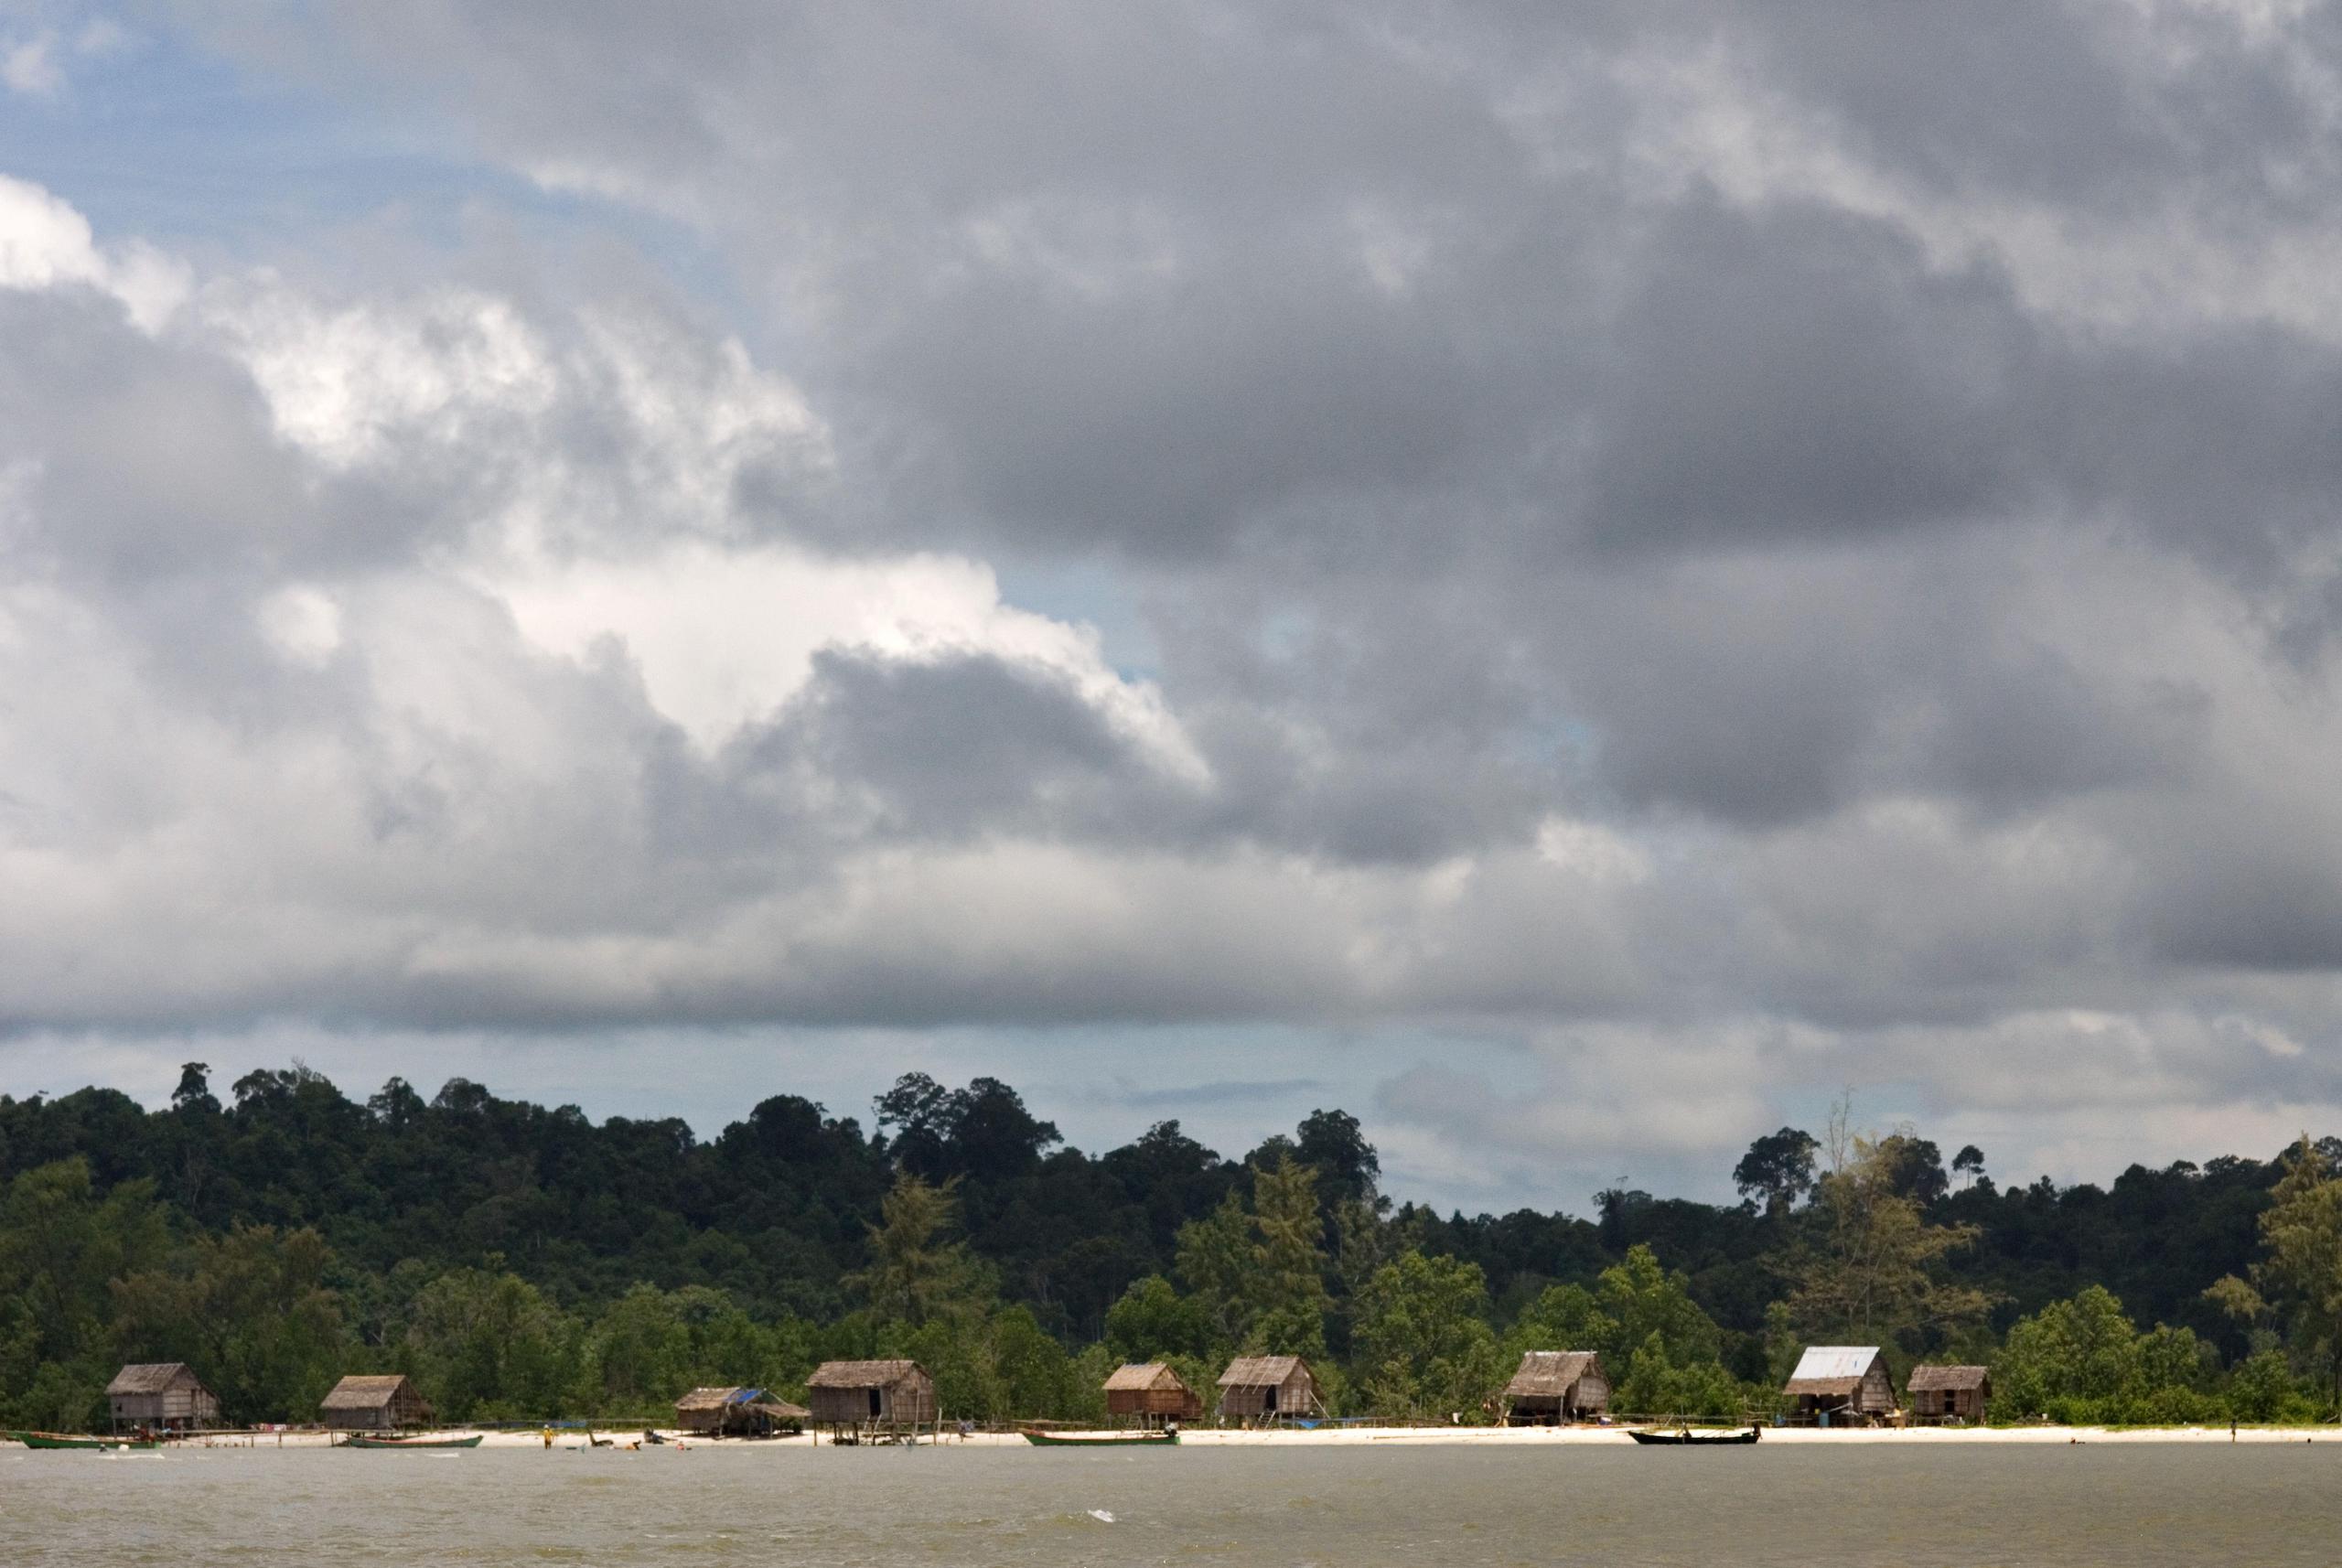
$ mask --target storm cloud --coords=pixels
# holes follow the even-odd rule
[[[433,161],[429,199],[384,192],[360,218],[218,237],[86,218],[67,178],[0,183],[0,1014],[23,1040],[314,1030],[347,1053],[436,1030],[499,1036],[978,1031],[1001,1065],[1179,1050],[1182,1030],[1273,1030],[1283,1061],[1237,1071],[1370,1107],[1395,1175],[1461,1200],[1552,1199],[1617,1174],[1713,1187],[1740,1144],[1853,1082],[1871,1107],[2076,1175],[2106,1159],[2253,1151],[2342,1108],[2342,8],[2200,0],[1896,9],[1841,4],[700,5],[199,6],[144,13],[137,48],[234,70]],[[76,59],[33,108],[61,136],[109,91],[106,59]],[[42,5],[9,26],[72,37],[82,8]],[[1134,1124],[1179,1091],[1153,1079],[1126,1096]]]

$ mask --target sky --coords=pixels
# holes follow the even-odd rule
[[[2342,11],[2310,0],[1972,0],[1958,7],[1715,0],[888,4],[0,0],[0,1093],[111,1085],[157,1104],[191,1058],[225,1079],[301,1059],[360,1096],[393,1074],[717,1129],[769,1093],[802,1093],[853,1116],[901,1071],[1005,1078],[1082,1148],[1112,1147],[1166,1117],[1231,1155],[1324,1105],[1360,1116],[1395,1195],[1474,1210],[1586,1206],[1607,1185],[1720,1198],[1748,1141],[1853,1094],[1857,1124],[1981,1146],[2000,1179],[2090,1179],[2342,1128]]]

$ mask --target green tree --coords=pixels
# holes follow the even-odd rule
[[[2261,1311],[2264,1298],[2270,1310],[2286,1324],[2289,1341],[2304,1361],[2325,1367],[2331,1406],[2342,1409],[2342,1180],[2323,1151],[2304,1134],[2295,1147],[2258,1224],[2265,1256],[2251,1270],[2258,1291],[2231,1277],[2218,1283],[2210,1293],[2235,1315],[2250,1319]]]
[[[594,1409],[598,1392],[584,1378],[589,1359],[582,1328],[533,1285],[510,1273],[468,1269],[441,1274],[420,1288],[408,1308],[402,1347],[424,1392],[446,1419],[534,1419]]]
[[[1325,1231],[1316,1196],[1316,1169],[1286,1157],[1272,1168],[1255,1173],[1254,1197],[1256,1240],[1252,1283],[1256,1306],[1248,1340],[1260,1350],[1326,1360],[1325,1318],[1330,1304],[1325,1280],[1328,1260],[1320,1240]]]
[[[96,1190],[87,1160],[77,1156],[38,1165],[14,1177],[0,1202],[0,1300],[13,1307],[16,1375],[28,1380],[39,1364],[70,1362],[110,1353],[113,1309],[109,1283],[124,1273],[156,1266],[168,1247],[169,1233],[150,1180],[125,1181],[102,1195]]]
[[[1245,1342],[1255,1313],[1253,1222],[1240,1193],[1231,1188],[1209,1214],[1181,1226],[1176,1236],[1176,1270],[1192,1293],[1191,1298],[1209,1320],[1216,1341],[1229,1346]]]
[[[603,1312],[594,1329],[593,1345],[607,1409],[626,1412],[649,1412],[677,1398],[688,1386],[692,1336],[668,1295],[649,1283],[639,1283]]]
[[[1745,1201],[1769,1216],[1787,1213],[1814,1185],[1814,1159],[1819,1144],[1809,1133],[1785,1126],[1775,1133],[1755,1140],[1731,1175]]]
[[[184,1359],[199,1368],[231,1418],[249,1421],[308,1419],[326,1391],[339,1375],[350,1347],[337,1295],[325,1283],[332,1258],[320,1234],[306,1228],[286,1233],[261,1225],[197,1239],[169,1268],[132,1273],[113,1283],[117,1335],[125,1357],[144,1360]]]
[[[1946,1259],[1973,1244],[1980,1232],[1974,1225],[1930,1225],[1924,1219],[1920,1199],[1909,1193],[1915,1149],[1932,1149],[1902,1133],[1876,1142],[1844,1136],[1842,1106],[1833,1118],[1832,1145],[1844,1153],[1820,1180],[1807,1219],[1809,1238],[1791,1258],[1790,1269],[1796,1283],[1789,1300],[1793,1320],[1815,1337],[1852,1343],[1875,1343],[1920,1330],[1954,1331],[1981,1323],[1994,1299],[1989,1294],[1944,1277]]]
[[[1353,1348],[1359,1380],[1374,1409],[1382,1413],[1415,1415],[1477,1410],[1501,1381],[1495,1338],[1483,1316],[1487,1303],[1485,1277],[1478,1265],[1410,1251],[1376,1273],[1359,1300]]]
[[[1208,1359],[1219,1348],[1210,1316],[1198,1303],[1179,1295],[1170,1282],[1156,1274],[1135,1283],[1108,1311],[1104,1324],[1106,1344],[1125,1361],[1152,1361],[1176,1356]]]
[[[1685,1274],[1664,1270],[1650,1246],[1638,1245],[1629,1249],[1625,1260],[1600,1274],[1595,1296],[1596,1310],[1612,1325],[1610,1352],[1623,1359],[1631,1348],[1639,1348],[1655,1333],[1665,1341],[1672,1363],[1681,1365],[1715,1360],[1721,1337],[1715,1324],[1692,1299]]]
[[[905,1172],[882,1203],[882,1222],[867,1227],[870,1258],[868,1268],[848,1278],[848,1285],[862,1292],[876,1313],[919,1326],[938,1316],[960,1316],[981,1311],[989,1292],[983,1269],[962,1243],[940,1239],[957,1219],[957,1177],[937,1185]]]
[[[1507,1352],[1514,1358],[1531,1349],[1590,1349],[1603,1351],[1617,1343],[1617,1325],[1600,1312],[1590,1291],[1581,1284],[1573,1283],[1547,1287],[1536,1299],[1522,1308],[1506,1339]]]
[[[2200,1386],[2209,1379],[2206,1350],[2190,1329],[2162,1327],[2142,1336],[2111,1292],[2094,1284],[2067,1301],[2054,1303],[2014,1326],[1993,1369],[1996,1409],[2008,1416],[2044,1414],[2061,1423],[2194,1421],[2210,1418],[2218,1408]]]
[[[1614,1377],[1622,1374],[1633,1354],[1656,1334],[1667,1347],[1671,1366],[1712,1361],[1717,1357],[1722,1337],[1715,1324],[1691,1296],[1688,1279],[1680,1272],[1666,1271],[1649,1244],[1631,1246],[1623,1261],[1602,1272],[1592,1293],[1575,1283],[1550,1287],[1517,1318],[1508,1347],[1515,1354],[1531,1349],[1592,1349],[1600,1353]]]
[[[1738,1419],[1744,1412],[1741,1390],[1724,1367],[1712,1359],[1680,1358],[1661,1335],[1654,1330],[1623,1361],[1625,1375],[1613,1392],[1613,1407],[1623,1413],[1664,1418]]]
[[[1182,1226],[1177,1238],[1178,1268],[1220,1341],[1259,1352],[1302,1355],[1328,1372],[1325,1320],[1331,1303],[1325,1280],[1329,1262],[1321,1242],[1323,1223],[1316,1197],[1316,1171],[1280,1151],[1273,1163],[1255,1170],[1252,1208],[1232,1188],[1213,1213]]]
[[[2284,1352],[2272,1347],[2254,1353],[2238,1365],[2229,1385],[2228,1396],[2232,1414],[2240,1421],[2265,1423],[2279,1421],[2295,1413],[2297,1404],[2305,1410],[2305,1402],[2301,1402]]]

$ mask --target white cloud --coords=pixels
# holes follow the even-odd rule
[[[119,299],[134,320],[149,331],[160,329],[188,295],[192,274],[184,263],[140,242],[108,249],[98,246],[88,220],[77,209],[39,186],[0,174],[0,288],[36,290],[80,285],[96,288]]]

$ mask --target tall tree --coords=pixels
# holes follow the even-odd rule
[[[880,1316],[897,1318],[916,1326],[937,1316],[961,1314],[979,1309],[987,1293],[982,1269],[962,1242],[941,1240],[956,1214],[956,1176],[938,1186],[905,1171],[882,1203],[882,1222],[868,1227],[869,1267],[848,1279],[849,1285],[861,1291]]]
[[[1810,1133],[1787,1126],[1754,1141],[1731,1175],[1744,1198],[1768,1215],[1783,1213],[1811,1190],[1814,1183],[1815,1155],[1820,1145]]]
[[[1485,1277],[1477,1265],[1409,1251],[1377,1272],[1359,1298],[1353,1344],[1358,1374],[1377,1412],[1416,1416],[1476,1409],[1498,1384],[1499,1369],[1495,1339],[1483,1316],[1487,1303]]]
[[[2258,1223],[2265,1255],[2251,1270],[2257,1290],[2232,1277],[2219,1282],[2208,1293],[2235,1315],[2249,1320],[2266,1306],[2286,1324],[2288,1339],[2304,1361],[2324,1363],[2335,1408],[2342,1411],[2342,1178],[2323,1148],[2304,1133],[2294,1150]]]
[[[1325,1319],[1330,1304],[1325,1278],[1328,1260],[1321,1243],[1323,1229],[1316,1194],[1316,1171],[1288,1157],[1271,1169],[1256,1173],[1254,1198],[1256,1240],[1253,1286],[1257,1306],[1250,1337],[1264,1352],[1326,1357]]]
[[[1980,1232],[1974,1225],[1930,1225],[1922,1218],[1920,1199],[1910,1192],[1911,1140],[1834,1140],[1847,1153],[1820,1181],[1808,1219],[1809,1237],[1789,1262],[1794,1285],[1789,1300],[1794,1320],[1815,1334],[1858,1343],[1876,1343],[1908,1331],[1959,1329],[1981,1321],[1993,1303],[1988,1293],[1944,1278],[1945,1260],[1973,1244]]]

